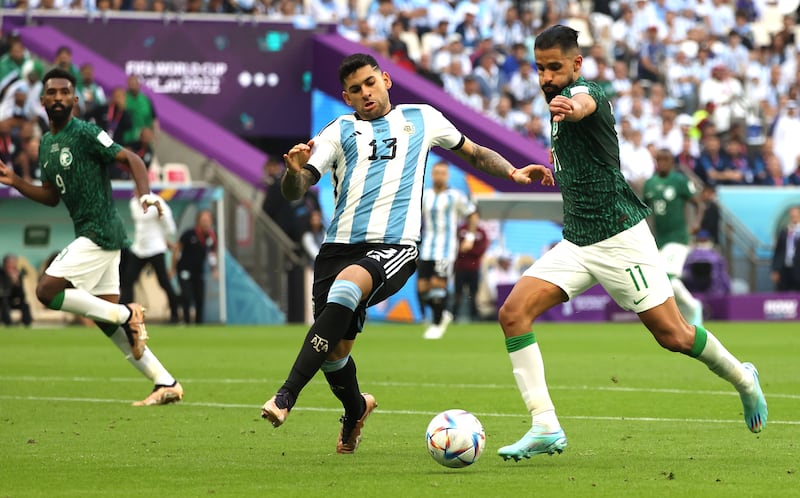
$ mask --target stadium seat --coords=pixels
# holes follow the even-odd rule
[[[162,172],[162,180],[166,183],[170,183],[187,184],[191,183],[191,176],[189,168],[186,164],[180,163],[167,163],[163,165]]]

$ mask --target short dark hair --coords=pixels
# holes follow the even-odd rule
[[[76,78],[69,72],[63,69],[59,68],[53,68],[46,73],[42,79],[43,86],[46,86],[48,80],[53,79],[67,79],[71,84],[73,90],[75,90],[76,84]]]
[[[379,70],[380,68],[375,58],[369,54],[357,53],[346,57],[341,63],[339,67],[338,72],[340,83],[344,86],[345,79],[359,69],[365,66],[370,66],[375,69]]]
[[[579,32],[567,26],[561,25],[553,25],[542,32],[535,38],[535,49],[544,50],[555,48],[559,48],[563,53],[571,50],[577,50],[579,47],[577,39],[578,39]]]

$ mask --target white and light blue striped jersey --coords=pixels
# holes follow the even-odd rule
[[[386,116],[368,121],[358,119],[354,114],[342,115],[326,126],[314,139],[314,145],[306,168],[319,178],[330,170],[334,190],[334,212],[325,237],[325,243],[379,243],[416,245],[420,239],[422,197],[425,169],[429,150],[434,146],[455,150],[463,145],[464,137],[437,109],[425,104],[396,105]]]
[[[475,212],[476,208],[466,195],[460,191],[450,188],[438,193],[431,188],[424,191],[423,198],[423,224],[422,241],[420,247],[420,259],[434,261],[444,260],[455,261],[457,254],[457,228],[461,219]]]

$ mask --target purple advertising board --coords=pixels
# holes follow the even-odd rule
[[[797,321],[800,317],[800,292],[766,293],[766,292],[721,296],[696,296],[703,302],[705,318],[709,320],[736,321]],[[618,306],[600,285],[596,285],[582,294],[545,312],[539,319],[543,321],[583,322],[625,322],[638,320],[637,315]],[[513,285],[498,285],[498,310],[509,294]]]
[[[290,138],[307,135],[309,130],[312,57],[312,39],[315,34],[331,32],[336,27],[329,24],[306,28],[294,26],[290,23],[266,22],[253,17],[245,20],[231,16],[207,16],[142,14],[134,18],[127,16],[92,17],[88,16],[63,16],[35,13],[28,18],[21,14],[3,15],[3,32],[23,26],[26,20],[38,26],[50,26],[87,47],[124,70],[127,75],[137,75],[149,89],[156,93],[168,96],[239,136],[266,136]]]

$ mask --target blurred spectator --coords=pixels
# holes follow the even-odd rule
[[[654,82],[662,82],[666,80],[664,72],[666,65],[667,50],[666,46],[660,38],[657,25],[650,25],[645,32],[645,36],[638,55],[638,78]]]
[[[60,68],[68,72],[74,76],[76,80],[76,89],[81,88],[82,84],[81,73],[80,69],[72,62],[72,49],[67,46],[61,46],[57,48],[55,58],[52,66]]]
[[[789,100],[785,102],[785,109],[780,112],[779,116],[775,122],[772,135],[773,139],[773,150],[780,160],[782,172],[784,176],[791,174],[796,168],[797,160],[800,155],[800,124],[800,118],[798,115],[798,103],[794,100]]]
[[[183,322],[188,325],[191,321],[191,308],[194,307],[194,323],[199,324],[204,323],[205,287],[205,267],[207,262],[214,278],[218,279],[217,266],[217,241],[216,234],[213,228],[213,219],[211,211],[204,209],[197,213],[195,226],[182,233],[173,251],[170,278],[177,276],[180,285],[181,293],[180,298],[183,311]]]
[[[538,78],[530,62],[526,60],[519,61],[518,69],[511,75],[506,88],[514,97],[518,101],[531,101],[536,98],[540,97],[538,82]]]
[[[701,191],[700,198],[703,205],[702,209],[703,215],[700,221],[700,231],[705,231],[707,236],[714,245],[719,244],[720,228],[720,208],[717,200],[716,187],[712,185],[705,185]]]
[[[514,108],[515,103],[512,96],[507,93],[503,93],[500,97],[494,110],[489,112],[490,117],[507,128],[522,134],[526,133],[525,126],[529,120],[529,117],[520,111]]]
[[[643,143],[642,131],[634,128],[631,133],[631,141],[620,145],[620,165],[622,174],[637,196],[642,197],[644,183],[652,176],[655,170],[655,162],[652,154]]]
[[[666,69],[666,83],[669,89],[670,95],[681,101],[683,112],[692,113],[697,109],[697,95],[701,79],[697,66],[692,64],[689,57],[684,49],[679,48],[671,62]]]
[[[325,237],[325,228],[323,223],[322,214],[319,210],[315,210],[310,213],[308,226],[301,239],[302,245],[311,267],[318,254]]]
[[[478,212],[466,219],[465,223],[459,226],[457,232],[459,249],[455,265],[453,312],[457,319],[464,297],[466,298],[469,314],[467,318],[471,321],[476,321],[480,319],[476,304],[480,278],[481,262],[489,243],[486,231],[481,227]]]
[[[130,137],[133,129],[133,125],[131,116],[127,109],[127,98],[125,89],[121,87],[117,87],[112,90],[111,96],[111,100],[106,103],[95,106],[93,110],[88,113],[86,117],[87,121],[92,122],[107,132],[111,138],[125,145],[129,142],[123,142],[123,137],[126,138]]]
[[[787,178],[788,184],[791,185],[800,186],[800,161],[798,161],[798,165],[794,172]]]
[[[13,308],[21,311],[21,322],[26,326],[30,326],[32,322],[32,317],[29,305],[26,298],[24,287],[25,270],[19,268],[17,256],[11,254],[6,254],[3,259],[3,264],[0,270],[0,319],[8,327],[12,322],[10,312]]]
[[[748,158],[746,145],[739,139],[730,137],[726,143],[725,148],[725,155],[731,166],[731,170],[737,174],[730,175],[736,178],[732,180],[733,184],[750,185],[754,183],[754,175]]]
[[[461,39],[461,34],[453,33],[448,36],[446,41],[446,45],[439,49],[435,54],[433,60],[433,68],[437,71],[442,71],[446,68],[450,68],[453,64],[458,63],[461,67],[461,74],[466,75],[472,71],[472,64],[468,55],[465,51]]]
[[[730,182],[734,180],[735,174],[732,170],[731,164],[727,161],[721,148],[721,140],[715,133],[702,138],[702,151],[696,165],[695,172],[702,181],[707,184],[717,184],[720,180],[724,182]]]
[[[478,42],[482,37],[482,34],[477,24],[477,15],[479,12],[479,7],[475,4],[471,3],[467,3],[463,11],[464,15],[463,19],[455,28],[454,32],[459,34],[464,47],[468,49],[473,49],[477,46]]]
[[[264,183],[266,187],[265,199],[262,205],[263,210],[284,232],[295,244],[295,253],[299,255],[303,254],[302,238],[308,227],[311,213],[315,211],[321,211],[320,205],[314,189],[307,191],[303,198],[293,201],[289,201],[284,198],[281,189],[281,178],[284,168],[283,163],[279,160],[280,156],[276,154],[270,156],[265,167]],[[288,269],[288,300],[287,321],[291,323],[305,323],[305,306],[307,295],[305,291],[304,265],[291,265]]]
[[[789,209],[787,226],[779,231],[776,239],[771,266],[771,278],[777,291],[800,291],[800,206],[794,206]]]
[[[524,42],[525,37],[524,32],[524,28],[519,18],[519,10],[513,5],[507,5],[502,21],[496,20],[492,29],[492,38],[497,49],[504,53],[509,53],[513,44]]]
[[[742,39],[738,32],[732,29],[727,36],[727,43],[721,51],[718,57],[721,63],[725,65],[732,74],[737,78],[741,79],[745,76],[747,67],[750,59],[750,53],[747,47],[742,44]]]
[[[172,240],[176,234],[176,226],[171,209],[166,201],[159,197],[162,210],[160,214],[157,209],[152,208],[143,213],[137,194],[130,199],[130,211],[134,224],[134,233],[133,242],[123,258],[121,276],[120,303],[129,303],[134,301],[134,286],[144,268],[149,264],[155,273],[159,284],[166,294],[170,310],[170,323],[178,323],[179,300],[172,286],[166,267],[166,251],[173,245]]]
[[[16,169],[17,157],[22,151],[22,145],[18,139],[11,132],[11,128],[12,120],[7,119],[0,121],[0,161],[8,165],[15,165],[15,171]],[[30,181],[30,176],[28,178]]]
[[[638,50],[638,40],[639,32],[634,28],[633,23],[634,15],[633,10],[629,4],[625,3],[620,5],[620,17],[612,24],[611,31],[611,35],[613,42],[613,52],[615,60],[622,62],[624,67],[628,66],[629,61],[633,59],[636,55]]]
[[[725,260],[715,247],[707,231],[703,230],[697,233],[695,244],[687,257],[682,280],[689,291],[696,294],[698,293],[715,296],[729,294],[731,288],[730,277]]]
[[[374,31],[376,37],[380,39],[387,39],[391,31],[391,24],[396,18],[396,9],[393,0],[377,0],[377,8],[368,15],[368,23]]]
[[[501,76],[499,68],[496,61],[496,55],[493,51],[484,55],[476,62],[478,63],[471,73],[479,82],[481,93],[488,101],[493,102],[499,97],[501,88]]]
[[[708,109],[719,133],[727,133],[733,121],[745,119],[747,112],[745,108],[744,90],[740,81],[734,77],[725,65],[718,63],[712,69],[710,78],[703,80],[699,89],[699,105]]]
[[[443,84],[443,90],[458,100],[463,100],[466,80],[466,77],[470,77],[475,83],[480,91],[480,85],[476,76],[470,75],[466,75],[463,71],[463,66],[460,61],[453,60],[448,66],[441,71],[441,75]],[[483,99],[485,99],[482,93],[479,93]]]
[[[8,52],[3,55],[0,59],[0,93],[4,92],[10,83],[20,77],[23,64],[30,58],[21,40],[17,37],[10,37]]]
[[[423,55],[427,55],[431,57],[446,45],[449,32],[449,18],[445,18],[438,21],[429,32],[425,33],[421,36],[421,51]]]
[[[106,95],[102,87],[95,82],[94,75],[94,66],[90,63],[86,63],[80,66],[80,84],[77,88],[79,96],[79,104],[83,112],[84,116],[91,115],[95,108],[106,105],[107,101]]]
[[[769,154],[765,159],[764,168],[765,166],[764,176],[761,183],[764,185],[773,186],[783,186],[788,185],[788,179],[783,174],[779,158],[773,154]]]
[[[18,134],[18,139],[21,149],[15,156],[13,164],[15,173],[24,178],[30,180],[39,178],[40,174],[38,160],[38,153],[40,140],[34,131],[34,124],[31,122],[25,122],[20,126]]]
[[[469,75],[463,78],[463,89],[461,93],[454,95],[456,98],[469,107],[479,112],[483,113],[487,106],[487,101],[481,93],[480,89],[480,85],[476,77],[472,75]]]
[[[514,284],[520,279],[521,273],[514,263],[514,257],[509,253],[504,251],[497,254],[496,263],[488,267],[485,275],[485,279],[490,298],[493,305],[492,310],[497,310],[498,289],[498,285]]]
[[[432,69],[432,59],[431,55],[423,52],[420,56],[420,59],[417,64],[416,69],[417,74],[430,81],[439,87],[443,87],[443,82],[440,74]]]
[[[127,147],[140,157],[147,168],[149,169],[155,154],[154,141],[155,140],[153,131],[149,128],[143,128],[141,132],[139,140],[128,145]]]
[[[159,124],[155,108],[150,98],[141,91],[141,86],[138,76],[134,75],[130,75],[127,80],[126,109],[131,118],[132,126],[125,136],[121,137],[123,144],[129,144],[140,139],[142,128],[149,128],[154,131],[154,136],[156,140],[159,132]]]

